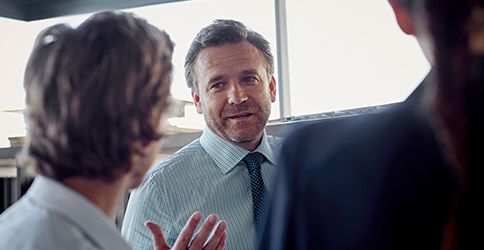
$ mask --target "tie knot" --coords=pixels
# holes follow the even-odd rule
[[[246,155],[244,159],[246,162],[248,166],[250,172],[257,168],[261,165],[265,158],[262,154],[258,152],[253,152],[255,153],[250,153]]]

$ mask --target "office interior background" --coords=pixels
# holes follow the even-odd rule
[[[428,71],[430,67],[418,46],[416,40],[400,31],[394,17],[390,5],[384,0],[343,0],[339,1],[325,0],[318,1],[308,0],[285,0],[285,17],[282,24],[286,33],[283,37],[287,52],[283,59],[287,69],[285,82],[281,83],[279,72],[276,68],[276,78],[279,84],[287,84],[290,90],[284,97],[289,97],[289,106],[282,114],[280,109],[281,95],[273,106],[271,119],[292,116],[297,116],[401,102],[411,93]],[[242,21],[248,26],[264,35],[271,43],[277,62],[281,65],[281,59],[277,52],[278,47],[276,25],[276,5],[279,0],[190,0],[144,6],[135,8],[123,9],[135,13],[168,32],[176,44],[174,57],[175,75],[172,87],[172,93],[175,98],[191,102],[190,92],[185,83],[183,66],[184,56],[190,43],[200,28],[219,18],[230,18]],[[4,17],[0,17],[0,124],[0,148],[11,146],[8,137],[18,137],[26,135],[22,112],[24,108],[23,72],[36,35],[47,26],[62,22],[77,26],[92,13],[56,17],[32,21],[24,21]],[[196,114],[194,106],[186,105],[184,117],[171,118],[169,122],[174,126],[199,129],[204,127],[203,116]]]

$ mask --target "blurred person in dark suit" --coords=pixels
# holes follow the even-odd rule
[[[274,195],[260,249],[483,249],[483,197],[482,190],[484,161],[480,154],[483,150],[484,64],[484,0],[389,0],[401,29],[407,34],[415,36],[432,66],[429,74],[406,101],[380,113],[333,119],[305,125],[290,132],[279,155],[279,166],[274,188]]]

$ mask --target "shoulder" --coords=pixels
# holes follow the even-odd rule
[[[90,243],[78,229],[70,222],[69,218],[64,218],[41,207],[36,206],[36,204],[27,199],[20,199],[17,204],[6,211],[0,217],[0,233],[2,236],[0,240],[0,249],[28,249],[87,249],[91,248]]]
[[[192,163],[204,158],[208,157],[208,155],[203,148],[200,143],[199,139],[194,140],[194,141],[180,149],[174,153],[157,165],[152,168],[147,174],[147,176],[156,176],[162,174],[166,174],[172,171],[182,171],[190,166]]]
[[[197,139],[174,153],[170,156],[154,167],[146,174],[144,182],[138,189],[157,189],[163,186],[177,185],[181,185],[192,182],[201,176],[195,173],[203,172],[205,167],[213,165],[213,161],[201,145],[199,139]]]
[[[401,145],[410,145],[409,140],[418,140],[416,134],[420,133],[419,122],[412,109],[400,104],[392,108],[380,112],[344,117],[333,118],[319,121],[309,122],[302,125],[296,125],[288,132],[280,151],[280,158],[284,161],[292,160],[296,161],[304,161],[305,165],[320,165],[336,159],[360,161],[365,160],[373,156],[381,157],[386,156],[391,157],[392,153],[396,152]]]
[[[286,134],[285,144],[293,143],[299,141],[305,143],[315,143],[324,140],[326,144],[331,143],[331,144],[343,141],[354,141],[363,140],[371,136],[378,136],[382,134],[387,130],[392,130],[404,126],[408,126],[408,123],[412,121],[413,112],[401,104],[389,109],[379,112],[350,116],[333,118],[303,123],[294,125]]]

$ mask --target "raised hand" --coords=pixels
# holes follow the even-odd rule
[[[168,245],[162,231],[160,226],[152,222],[146,222],[145,225],[152,233],[155,250],[186,250],[184,249],[197,250],[201,249],[210,250],[219,250],[224,248],[227,236],[226,229],[227,225],[225,221],[221,221],[216,223],[218,219],[216,215],[211,214],[203,224],[200,230],[190,245],[190,241],[202,217],[201,213],[195,212],[189,219],[172,247]],[[210,233],[215,226],[217,228],[209,239]]]

